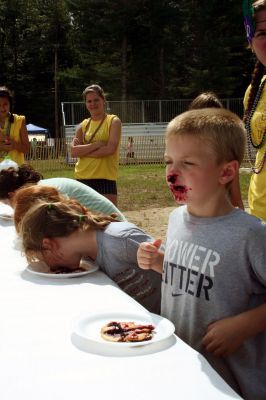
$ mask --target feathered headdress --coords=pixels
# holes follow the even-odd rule
[[[253,1],[251,0],[243,0],[242,6],[243,10],[244,20],[244,24],[246,32],[247,39],[250,44],[254,35],[255,30],[254,13],[253,4],[252,6]]]

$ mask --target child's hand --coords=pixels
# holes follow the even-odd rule
[[[143,269],[154,269],[158,271],[158,272],[162,272],[162,264],[161,253],[159,251],[162,242],[159,238],[153,242],[145,242],[141,243],[138,249],[137,255],[137,259],[139,267]],[[158,269],[156,266],[157,263]]]
[[[246,338],[245,330],[238,315],[217,321],[209,325],[207,329],[207,332],[204,337],[202,342],[206,350],[216,356],[220,356],[224,357],[229,355],[236,351],[242,344]]]

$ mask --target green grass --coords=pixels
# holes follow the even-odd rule
[[[165,181],[165,167],[162,165],[132,165],[128,166],[120,166],[118,182],[118,207],[123,211],[133,211],[141,209],[156,208],[175,206],[175,203],[170,193]],[[50,171],[46,171],[45,168],[41,170],[45,178],[62,176],[63,177],[73,178],[74,167],[69,167],[63,170],[61,169]],[[240,181],[242,198],[244,202],[246,202],[250,177],[250,174],[240,174]]]

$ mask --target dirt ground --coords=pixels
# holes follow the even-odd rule
[[[135,211],[128,211],[124,212],[124,216],[125,215],[129,222],[132,222],[155,238],[165,240],[168,221],[169,216],[170,212],[176,207],[168,207],[166,208],[152,208],[143,210]]]

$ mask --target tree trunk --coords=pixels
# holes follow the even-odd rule
[[[164,49],[162,46],[160,49],[159,61],[160,75],[160,98],[163,99],[165,95],[165,82],[164,65]]]
[[[126,101],[127,97],[127,39],[126,35],[123,36],[122,45],[122,91],[121,89],[122,96],[121,100],[124,101]]]
[[[58,97],[59,99],[58,92],[58,44],[55,45],[54,58],[54,103],[55,123],[55,137],[58,138],[60,137],[59,124],[59,112],[58,108],[59,106]]]

